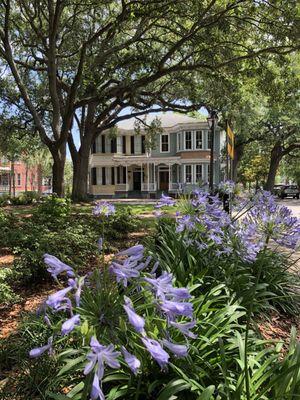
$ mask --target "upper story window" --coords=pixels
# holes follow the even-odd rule
[[[208,139],[207,144],[207,148],[210,149],[211,149],[212,135],[211,130],[209,130],[207,136],[207,141]]]
[[[186,131],[185,134],[185,150],[191,150],[192,148],[192,132],[190,131]]]
[[[105,153],[106,149],[105,148],[105,141],[106,143],[105,139],[105,135],[101,135],[101,152],[104,153]]]
[[[116,138],[112,138],[111,141],[111,153],[116,153],[117,151],[117,142]]]
[[[161,152],[169,152],[169,134],[162,134],[161,137]]]
[[[135,152],[135,138],[132,134],[132,136],[130,136],[131,142],[131,154],[134,154]]]
[[[195,134],[195,148],[198,149],[203,149],[203,132],[201,131],[196,131]]]
[[[146,153],[145,140],[145,135],[142,135],[141,138],[141,153],[144,154]]]
[[[126,154],[126,136],[122,136],[122,153],[125,154]]]

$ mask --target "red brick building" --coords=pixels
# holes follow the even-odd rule
[[[9,194],[14,195],[14,192],[17,195],[23,192],[30,191],[35,191],[41,194],[46,193],[51,193],[52,189],[51,182],[51,178],[42,176],[42,171],[40,165],[30,166],[30,167],[25,163],[21,161],[15,161],[13,164],[2,157],[0,160],[0,194],[6,193]]]

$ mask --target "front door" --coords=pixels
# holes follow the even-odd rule
[[[133,190],[138,191],[142,190],[141,189],[141,172],[139,171],[134,171],[133,174]]]
[[[163,191],[168,191],[169,187],[169,171],[159,171],[159,189]]]

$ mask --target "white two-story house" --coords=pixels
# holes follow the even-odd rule
[[[183,193],[200,186],[205,186],[209,180],[211,133],[207,122],[199,119],[175,113],[168,113],[160,115],[163,132],[155,137],[155,143],[151,144],[151,149],[147,150],[145,144],[145,131],[141,130],[139,134],[135,132],[133,119],[121,122],[118,126],[116,137],[112,137],[110,132],[105,132],[98,137],[93,145],[90,160],[89,194],[95,197],[155,197],[162,192],[172,194]],[[223,136],[218,127],[215,132],[214,149],[214,183],[218,183],[220,179],[220,149]],[[152,120],[149,115],[147,121]]]

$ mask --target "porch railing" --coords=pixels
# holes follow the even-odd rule
[[[183,184],[182,183],[170,182],[169,185],[169,191],[181,191],[183,186]]]
[[[156,191],[157,189],[157,184],[155,183],[142,183],[141,188],[142,191]]]
[[[129,184],[123,183],[125,184],[116,184],[115,189],[117,191],[128,191],[129,189]]]
[[[9,185],[0,185],[0,193],[5,193],[9,192]]]

